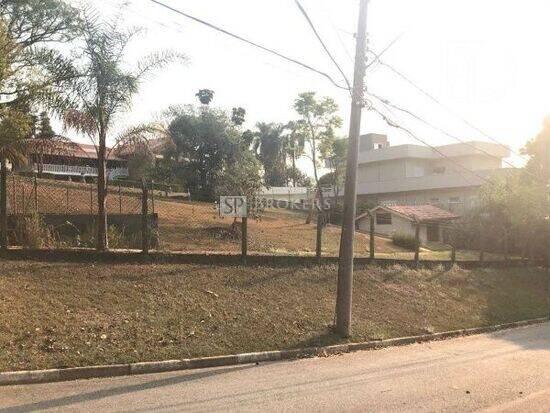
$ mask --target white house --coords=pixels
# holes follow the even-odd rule
[[[476,204],[477,198],[477,191],[487,178],[498,173],[510,173],[510,169],[502,169],[502,159],[511,155],[507,148],[497,144],[477,141],[439,146],[435,150],[429,147],[420,145],[406,145],[390,146],[387,136],[378,134],[368,134],[360,136],[360,149],[358,163],[357,195],[360,201],[368,201],[374,204],[391,205],[418,205],[431,204],[461,214]]]
[[[361,215],[356,218],[356,226],[359,231],[370,232],[370,215],[374,215],[374,232],[380,235],[389,236],[398,233],[415,236],[416,224],[420,225],[420,239],[421,243],[443,241],[445,226],[460,218],[458,215],[433,205],[417,205],[413,206],[378,206],[368,212]]]

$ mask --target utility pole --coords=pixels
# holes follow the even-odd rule
[[[356,46],[355,65],[351,108],[350,127],[348,145],[345,188],[344,193],[344,211],[340,246],[336,311],[336,332],[345,337],[350,336],[351,332],[353,275],[354,244],[356,205],[356,188],[360,130],[364,91],[364,80],[366,69],[366,49],[367,45],[366,36],[368,0],[360,0],[358,27],[356,38]]]

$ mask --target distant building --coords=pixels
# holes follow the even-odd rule
[[[420,243],[444,241],[445,227],[460,217],[454,213],[432,205],[417,205],[415,206],[379,206],[366,213],[361,215],[356,218],[356,226],[358,230],[365,232],[370,232],[370,213],[374,216],[375,225],[374,226],[376,234],[383,235],[390,237],[397,233],[411,236],[415,236],[417,221],[420,226]]]
[[[95,145],[87,144],[74,143],[69,145],[59,145],[63,147],[58,152],[54,149],[49,149],[47,153],[38,154],[38,150],[32,150],[28,155],[29,163],[26,167],[20,168],[18,172],[37,173],[41,172],[43,176],[48,176],[61,179],[84,180],[88,178],[96,178],[98,175],[98,157]],[[111,180],[128,177],[128,171],[127,160],[117,156],[109,149],[107,149],[107,175],[109,180]]]
[[[386,136],[377,134],[369,134],[360,136],[360,149],[358,163],[358,175],[357,192],[359,200],[369,201],[380,205],[420,205],[431,204],[457,213],[462,214],[477,203],[477,191],[487,178],[496,173],[506,171],[502,166],[502,159],[510,155],[509,150],[498,144],[477,141],[439,146],[436,151],[430,147],[419,145],[405,145],[391,146]],[[465,168],[473,172],[468,172]]]

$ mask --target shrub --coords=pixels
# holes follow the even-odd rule
[[[411,250],[415,250],[417,245],[415,237],[411,235],[402,233],[395,233],[392,237],[392,241],[395,245]]]
[[[47,247],[53,247],[55,243],[51,229],[46,225],[38,213],[34,213],[29,216],[24,216],[17,224],[17,234],[22,246],[25,248],[37,249]]]

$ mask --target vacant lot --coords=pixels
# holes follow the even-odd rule
[[[150,199],[149,210],[157,213],[159,217],[159,231],[160,247],[165,250],[180,251],[240,252],[241,245],[240,234],[240,223],[232,229],[233,219],[220,219],[212,203],[190,202],[180,202],[159,197],[160,192],[156,191],[156,200]],[[41,179],[37,181],[36,197],[33,178],[15,177],[8,180],[8,190],[10,211],[16,213],[33,212],[37,205],[39,213],[49,213],[84,214],[97,213],[97,196],[96,187],[92,184]],[[311,224],[305,224],[306,216],[303,212],[284,210],[269,210],[254,219],[249,219],[249,251],[276,254],[315,254],[316,230],[315,217]],[[137,214],[141,212],[141,191],[130,188],[120,188],[111,185],[107,202],[108,214]],[[340,231],[339,227],[329,227],[324,230],[323,254],[337,255],[339,249]],[[407,251],[393,245],[390,240],[376,237],[376,251],[383,254],[403,253]],[[368,255],[369,236],[357,233],[356,242],[356,250],[359,255]]]
[[[338,339],[331,332],[337,270],[336,266],[277,268],[255,267],[218,267],[194,265],[142,265],[70,264],[2,261],[0,267],[0,370],[42,368],[180,358],[336,343]],[[411,270],[399,266],[386,269],[374,267],[358,269],[355,274],[354,325],[352,341],[368,340],[492,324],[548,315],[550,311],[550,275],[535,269],[480,270],[470,271],[459,269]]]

